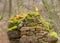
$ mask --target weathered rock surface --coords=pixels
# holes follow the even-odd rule
[[[29,29],[28,31],[24,30],[26,34],[23,34],[23,35],[21,34],[21,38],[20,38],[21,43],[56,43],[57,39],[55,39],[54,37],[49,36],[49,32],[48,31],[40,30],[40,32],[37,31],[38,30],[30,31]],[[34,29],[30,27],[28,29],[31,28],[31,30]],[[27,27],[23,28],[26,29]],[[22,27],[21,29],[23,29]],[[25,39],[25,41],[23,41]],[[35,28],[35,29],[37,29]],[[22,32],[22,33],[24,33]],[[28,33],[28,34],[27,34]],[[23,38],[23,39],[22,38]],[[22,39],[22,40],[21,39]]]
[[[16,30],[7,35],[9,35],[9,37],[11,40],[18,40],[19,39],[19,43],[56,43],[58,39],[55,38],[55,37],[50,36],[50,30],[51,29],[49,23],[46,22],[42,20],[41,19],[39,20],[40,16],[38,15],[37,16],[33,16],[30,14],[31,17],[30,18],[28,18],[29,16],[26,17],[26,18],[22,21],[23,23],[20,23],[20,24],[16,25],[18,27]],[[48,29],[47,31],[46,29]],[[36,20],[36,19],[38,19]],[[34,14],[35,15],[35,14]],[[19,20],[19,19],[18,20]],[[41,20],[41,21],[40,20]],[[24,21],[24,22],[23,21]],[[11,25],[12,25],[12,24]],[[15,25],[14,26],[15,26]],[[52,33],[51,34],[52,34]]]
[[[16,33],[18,32],[16,31],[10,33],[11,42],[13,43],[17,42],[16,41],[19,41],[19,43],[56,43],[56,41],[59,40],[53,37],[49,36],[49,32],[45,30],[39,30],[39,33],[38,30],[34,30],[37,28],[27,27],[22,27],[20,30],[20,34]],[[40,28],[39,27],[39,29],[40,29]],[[15,42],[14,42],[14,41],[15,41]]]

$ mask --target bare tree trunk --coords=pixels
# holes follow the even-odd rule
[[[12,13],[12,0],[9,0],[9,19],[11,17]]]

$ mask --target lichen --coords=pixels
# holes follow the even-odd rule
[[[15,26],[9,27],[8,31],[11,31],[9,32],[13,31],[18,28],[18,25],[21,24],[21,23],[24,24],[22,27],[34,27],[38,29],[40,27],[41,28],[42,26],[45,30],[49,31],[51,37],[52,36],[56,38],[58,38],[58,36],[56,32],[52,31],[51,30],[51,24],[45,21],[41,16],[38,11],[37,6],[35,10],[37,10],[35,12],[25,13],[27,14],[23,13],[21,14],[16,16],[11,19],[8,20],[8,22],[11,26],[13,24]],[[26,23],[22,23],[22,22],[24,22]],[[37,21],[37,22],[36,23],[36,21]],[[38,24],[39,24],[39,25],[38,26]]]

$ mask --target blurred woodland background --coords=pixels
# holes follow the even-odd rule
[[[34,11],[34,7],[37,6],[39,9],[39,11],[41,15],[46,21],[50,22],[52,27],[53,27],[53,30],[57,32],[60,37],[60,33],[59,35],[60,31],[60,0],[0,0],[0,16],[4,17],[3,18],[3,21],[7,21],[9,18],[13,16],[21,13],[22,12],[26,12],[27,13],[33,11]],[[1,26],[0,25],[0,27],[1,27]]]

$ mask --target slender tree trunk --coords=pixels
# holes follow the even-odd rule
[[[12,11],[12,0],[9,0],[9,19],[11,17]]]

